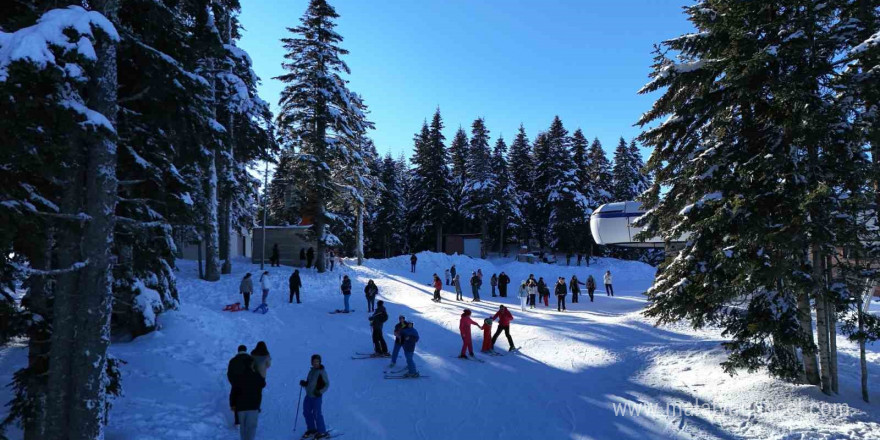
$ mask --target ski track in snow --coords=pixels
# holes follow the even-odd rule
[[[198,279],[194,261],[178,261],[181,309],[160,315],[161,329],[128,343],[113,343],[110,352],[129,363],[122,365],[124,396],[113,403],[106,440],[239,439],[227,403],[226,365],[240,342],[251,348],[260,340],[266,341],[272,355],[259,423],[258,439],[297,439],[305,429],[304,419],[296,413],[300,379],[306,378],[311,353],[321,353],[331,381],[323,409],[327,426],[351,439],[666,439],[764,438],[773,439],[880,439],[880,410],[859,400],[858,348],[843,337],[839,338],[841,396],[826,397],[812,387],[782,383],[761,372],[730,377],[720,367],[724,354],[717,331],[694,331],[685,324],[657,328],[639,314],[646,303],[643,293],[653,281],[654,269],[642,263],[603,259],[590,268],[485,261],[459,256],[420,253],[416,273],[409,273],[409,255],[382,260],[366,260],[362,267],[344,266],[323,275],[303,269],[302,304],[287,304],[286,280],[293,268],[268,268],[277,288],[268,295],[269,313],[222,312],[223,305],[240,301],[238,282],[246,270],[257,276],[259,267],[246,260],[235,260],[233,273],[212,284]],[[374,278],[390,317],[384,328],[390,351],[393,344],[392,328],[401,314],[414,321],[421,338],[414,357],[421,373],[432,377],[418,380],[384,380],[382,375],[390,360],[351,360],[352,353],[373,351],[362,286]],[[607,297],[601,288],[592,303],[584,292],[579,303],[569,304],[567,312],[556,312],[556,304],[520,311],[517,285],[531,273],[552,280],[577,274],[582,281],[591,273],[598,282],[607,268],[613,272],[617,297]],[[616,417],[611,403],[655,404],[664,410],[668,404],[693,403],[695,399],[720,405],[784,404],[800,400],[812,403],[849,403],[852,413],[838,417],[806,411],[795,414],[657,414]],[[507,304],[515,318],[510,332],[521,353],[507,353],[507,339],[500,334],[495,348],[504,356],[477,355],[484,363],[454,359],[462,347],[457,325],[463,308],[470,308],[477,323],[497,312],[499,302]],[[512,278],[507,298],[493,297],[487,281],[481,291],[482,302],[472,304],[470,285],[463,286],[464,302],[455,301],[454,287],[444,286],[441,304],[432,302],[431,274],[439,274],[455,263],[464,283],[478,267],[488,277],[503,270]],[[6,384],[26,360],[26,350],[21,343],[0,349],[0,381]],[[880,349],[870,344],[868,356],[873,401],[880,399]],[[353,278],[352,314],[327,314],[343,305],[338,285],[343,273]],[[482,346],[482,330],[471,328],[476,352]],[[0,389],[0,400],[9,401],[11,389]],[[406,366],[401,352],[395,369]],[[12,439],[19,440],[20,432],[11,430]]]

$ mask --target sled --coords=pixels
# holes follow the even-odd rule
[[[244,310],[241,307],[240,303],[236,302],[237,303],[226,305],[223,309],[223,311],[226,311],[235,312]]]
[[[256,307],[253,312],[256,313],[260,312],[258,313],[266,314],[268,311],[268,305],[264,303]]]

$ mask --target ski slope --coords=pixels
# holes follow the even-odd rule
[[[259,267],[241,259],[234,264],[234,273],[214,283],[198,280],[195,262],[179,261],[180,310],[161,315],[162,329],[128,343],[113,344],[110,351],[124,361],[124,396],[114,402],[106,440],[239,439],[227,406],[226,364],[240,342],[250,349],[260,340],[265,340],[274,359],[268,372],[257,438],[275,440],[299,438],[306,426],[296,411],[300,379],[305,378],[311,353],[321,353],[332,383],[323,404],[328,427],[344,434],[343,439],[644,439],[658,438],[880,439],[880,410],[859,400],[857,347],[840,338],[841,396],[826,397],[813,387],[786,384],[759,373],[728,376],[718,364],[723,360],[720,335],[710,331],[693,331],[684,326],[657,328],[639,314],[646,304],[642,294],[651,284],[655,269],[642,263],[603,259],[591,268],[476,260],[467,257],[420,253],[416,273],[409,273],[409,256],[367,261],[360,267],[347,267],[323,274],[303,270],[302,304],[288,304],[286,283],[292,268],[269,268],[277,287],[268,297],[269,313],[222,312],[223,305],[239,301],[238,282],[247,270],[257,276]],[[363,287],[368,279],[375,279],[390,315],[385,329],[392,347],[391,327],[401,313],[414,322],[421,338],[416,350],[416,362],[421,373],[431,377],[414,380],[383,380],[387,359],[351,360],[352,353],[372,351]],[[521,313],[516,292],[518,283],[532,273],[549,281],[575,273],[582,282],[591,273],[601,286],[601,276],[608,268],[613,272],[616,297],[606,297],[601,288],[592,304],[584,292],[579,304],[568,304],[568,312],[558,313],[553,296],[549,307]],[[508,303],[515,318],[510,330],[521,354],[506,354],[507,343],[502,334],[495,348],[505,356],[479,356],[485,363],[456,359],[461,343],[457,326],[462,307],[472,308],[477,323],[495,312],[499,303]],[[451,287],[445,287],[442,304],[432,302],[431,276],[455,263],[465,285],[471,271],[481,267],[485,277],[481,303],[458,303]],[[12,347],[0,352],[0,381],[5,383],[26,358],[25,349]],[[327,314],[343,305],[338,286],[342,272],[352,276],[352,314]],[[507,299],[490,297],[488,278],[504,270],[512,279]],[[869,354],[873,401],[880,401],[880,355],[875,344]],[[717,410],[686,411],[693,403],[715,405]],[[473,327],[475,349],[481,348],[482,332]],[[11,393],[5,388],[0,395],[7,402]],[[846,404],[847,414],[841,408],[820,404]],[[406,365],[402,353],[397,366]],[[470,300],[469,285],[463,293]]]

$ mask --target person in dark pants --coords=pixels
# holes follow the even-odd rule
[[[389,369],[395,367],[396,363],[400,350],[402,346],[402,341],[400,331],[406,327],[407,323],[404,315],[399,315],[399,321],[394,328],[393,333],[395,337],[394,344],[391,356],[391,362],[389,365]]]
[[[401,330],[402,346],[404,352],[404,356],[407,362],[407,373],[403,376],[410,377],[419,377],[419,373],[414,361],[414,352],[416,344],[419,340],[419,334],[414,328],[414,323],[410,321],[406,323],[406,327]]]
[[[303,413],[307,426],[307,431],[302,438],[311,437],[316,439],[329,438],[322,412],[322,397],[329,387],[329,377],[324,367],[321,363],[321,356],[315,353],[311,358],[311,368],[306,379],[300,381],[300,385],[306,389],[306,396],[303,402]]]
[[[333,251],[331,251],[333,250],[329,251],[329,261],[330,271],[332,271],[334,270],[335,260],[335,255]]]
[[[243,296],[244,300],[245,310],[248,310],[249,308],[250,297],[253,291],[253,282],[251,273],[247,273],[243,278],[240,284],[240,292]]]
[[[413,253],[410,258],[411,266],[411,272],[414,273],[415,273],[416,269],[416,264],[418,259],[415,253]]]
[[[582,261],[583,257],[582,253],[577,253],[577,266],[579,267]]]
[[[438,275],[434,273],[432,284],[434,288],[434,293],[432,301],[440,303],[442,299],[441,294],[442,287],[442,283]]]
[[[274,244],[271,252],[270,261],[270,266],[273,267],[280,266],[279,262],[280,260],[280,254],[278,244],[276,244],[278,243]]]
[[[510,278],[505,272],[501,272],[501,273],[498,277],[498,288],[500,297],[507,297],[507,287],[510,282]]]
[[[594,300],[594,292],[596,289],[596,285],[595,280],[592,275],[588,275],[586,286],[590,300],[592,303]]]
[[[384,305],[384,301],[379,300],[374,313],[369,318],[372,330],[372,337],[375,353],[381,355],[385,356],[389,355],[386,342],[384,337],[383,330],[384,323],[389,319]]]
[[[577,275],[572,275],[569,286],[572,296],[572,303],[578,303],[578,299],[580,291],[579,289],[579,285],[584,285],[584,283],[579,281],[576,276]]]
[[[472,288],[472,298],[473,296],[472,302],[480,302],[479,290],[481,286],[482,282],[480,278],[477,273],[478,272],[473,272],[470,280],[470,284]]]
[[[513,351],[515,347],[514,343],[510,334],[510,322],[514,319],[512,315],[504,305],[499,305],[499,311],[491,318],[492,320],[499,319],[499,325],[495,333],[492,338],[492,346],[493,348],[498,337],[503,330],[509,343],[509,351]]]
[[[344,313],[350,313],[350,297],[351,293],[352,285],[350,278],[346,274],[343,278],[341,286],[341,291],[343,295],[344,301]]]
[[[252,357],[247,353],[247,349],[245,345],[239,345],[237,354],[229,361],[227,371],[227,378],[231,386],[229,397],[229,405],[234,414],[235,419],[234,424],[239,426],[240,422],[236,408],[236,399],[239,392],[237,388],[240,387],[241,380],[246,371],[253,363]]]
[[[604,282],[607,296],[614,296],[614,292],[612,284],[612,276],[610,270],[608,270],[604,275]]]
[[[315,257],[315,253],[314,248],[310,247],[307,252],[307,259],[306,268],[311,268],[312,266],[313,261]]]
[[[455,265],[452,265],[449,270],[451,278],[452,279],[454,280],[456,276],[457,272]]]
[[[365,287],[364,291],[366,298],[368,306],[368,312],[372,312],[375,311],[375,301],[378,294],[378,288],[375,283],[371,278]]]
[[[545,303],[545,307],[549,307],[549,301],[548,303],[549,293],[549,289],[543,279],[543,277],[539,277],[537,282],[538,290],[538,296],[537,300]]]
[[[305,267],[306,261],[306,252],[305,248],[301,248],[299,255],[299,262],[300,267]]]
[[[300,289],[302,285],[301,279],[298,270],[294,270],[293,274],[289,277],[289,283],[290,295],[289,302],[292,303],[295,295],[296,301],[298,304],[301,303],[300,298]]]
[[[245,370],[240,380],[235,399],[236,405],[236,410],[240,423],[240,436],[241,440],[255,440],[259,415],[261,407],[262,391],[266,384],[265,378],[255,370],[253,362]]]
[[[496,288],[498,284],[498,279],[497,275],[493,273],[492,277],[490,278],[491,292],[492,297],[496,297]]]
[[[555,294],[557,298],[557,311],[566,311],[565,300],[567,293],[566,283],[564,277],[559,277],[556,284],[555,289]]]

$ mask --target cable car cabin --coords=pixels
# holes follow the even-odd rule
[[[646,248],[661,248],[666,245],[660,237],[653,237],[643,242],[636,241],[634,237],[643,229],[632,225],[638,218],[645,213],[639,202],[631,201],[617,202],[605,204],[596,209],[590,217],[590,226],[592,234],[597,244],[625,247]]]

